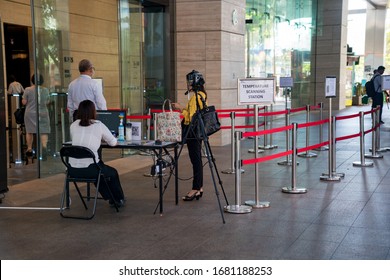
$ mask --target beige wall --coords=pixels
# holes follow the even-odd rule
[[[116,0],[102,0],[98,1],[90,0],[85,0],[81,1],[69,0],[69,30],[70,50],[69,54],[73,57],[74,61],[71,66],[72,79],[78,76],[78,62],[84,58],[90,59],[93,63],[96,70],[95,77],[99,77],[103,78],[104,88],[104,94],[107,100],[107,106],[110,108],[120,108],[119,68],[118,47],[119,40],[118,35],[118,4]]]
[[[192,0],[176,0],[176,44],[177,48],[176,63],[176,80],[177,98],[180,103],[186,104],[188,98],[183,94],[186,90],[186,83],[185,78],[186,74],[194,69],[203,73],[206,81],[206,89],[208,93],[208,103],[222,109],[237,107],[237,78],[245,78],[245,43],[244,39],[245,31],[245,0],[216,0],[212,1]],[[230,133],[227,129],[222,131],[210,138],[213,145],[224,145],[230,143]],[[235,9],[237,17],[237,21],[234,25],[232,16]],[[230,119],[223,119],[223,125],[230,125]]]
[[[79,1],[73,0],[69,0],[69,17],[65,16],[57,23],[63,28],[63,40],[70,40],[63,46],[69,46],[69,50],[64,48],[63,54],[67,56],[73,57],[74,62],[70,64],[71,76],[71,80],[78,76],[78,61],[84,58],[88,58],[94,63],[96,70],[96,77],[102,77],[104,82],[104,94],[107,100],[109,108],[116,108],[120,107],[120,101],[118,43],[118,13],[117,0],[99,0],[101,1],[87,0]],[[0,15],[2,22],[27,26],[31,27],[31,15],[30,0],[0,0]],[[68,7],[57,7],[61,10],[66,10]],[[64,26],[68,24],[62,21],[68,21],[69,26]]]

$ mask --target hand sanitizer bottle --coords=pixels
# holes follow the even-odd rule
[[[120,120],[120,123],[118,129],[118,141],[122,141],[126,140],[124,138],[124,130],[123,119],[123,115],[121,115],[119,116]]]

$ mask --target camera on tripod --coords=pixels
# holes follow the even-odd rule
[[[192,87],[192,90],[197,91],[201,89],[201,88],[205,83],[205,81],[202,74],[199,72],[195,70],[192,70],[191,72],[186,75],[186,77],[188,90],[189,92]]]

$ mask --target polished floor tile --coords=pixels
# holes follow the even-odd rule
[[[4,260],[11,259],[41,259],[66,260],[70,259],[139,260],[195,260],[199,259],[222,260],[249,259],[277,260],[390,260],[390,152],[383,152],[383,158],[374,160],[374,167],[355,167],[352,162],[360,160],[359,139],[355,138],[338,142],[336,146],[336,171],[345,175],[338,181],[319,179],[329,171],[328,151],[316,151],[317,158],[298,158],[299,165],[294,168],[277,164],[287,158],[281,157],[258,164],[256,173],[254,165],[244,165],[239,187],[233,174],[225,174],[220,171],[231,168],[231,146],[212,147],[218,173],[216,177],[215,190],[209,166],[205,164],[204,195],[200,200],[175,204],[173,179],[167,169],[164,181],[168,183],[164,196],[164,214],[154,213],[158,206],[158,185],[155,177],[145,177],[154,161],[151,157],[136,155],[121,157],[116,154],[105,153],[106,162],[118,169],[127,200],[126,205],[118,214],[104,201],[99,200],[95,218],[89,221],[60,218],[58,209],[65,175],[61,174],[40,179],[31,179],[31,165],[14,168],[9,172],[10,190],[3,199],[0,207],[18,207],[10,209],[0,209],[0,225],[2,229],[0,241],[0,258]],[[191,187],[191,165],[185,148],[179,160],[179,196],[184,195]],[[221,212],[221,208],[230,205],[245,206],[245,202],[256,200],[256,192],[260,202],[268,202],[270,207],[254,209],[249,214]],[[336,130],[339,136],[357,132],[359,120],[337,121]],[[285,135],[279,132],[273,139],[279,148],[266,151],[258,156],[272,155],[286,150]],[[242,143],[241,159],[253,158],[254,154],[246,151],[253,147],[253,139],[244,139]],[[381,143],[385,146],[390,143],[390,126],[381,126]],[[350,107],[337,113],[347,115],[362,110],[370,110],[369,106]],[[294,188],[306,188],[306,193],[294,194],[281,192],[283,187]],[[304,122],[306,114],[294,114],[294,121]],[[275,118],[273,127],[284,125],[284,118]],[[303,131],[298,138],[299,147],[306,145]],[[384,121],[390,124],[390,111],[384,110]],[[314,144],[318,130],[312,130],[310,139]],[[366,153],[370,147],[370,135],[366,135]],[[55,164],[61,164],[58,158],[49,158]],[[259,185],[254,186],[257,173]],[[328,134],[324,127],[324,140]]]

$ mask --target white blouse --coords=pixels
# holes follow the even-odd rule
[[[98,120],[94,120],[94,123],[88,126],[79,126],[80,120],[77,120],[71,124],[70,128],[70,132],[72,141],[72,145],[84,146],[88,148],[94,152],[97,162],[99,161],[98,150],[101,144],[102,140],[111,146],[115,146],[117,144],[117,140],[112,134],[107,127],[107,126]],[[70,157],[69,161],[72,166],[77,168],[88,167],[94,161],[87,159],[82,159],[78,160]]]

